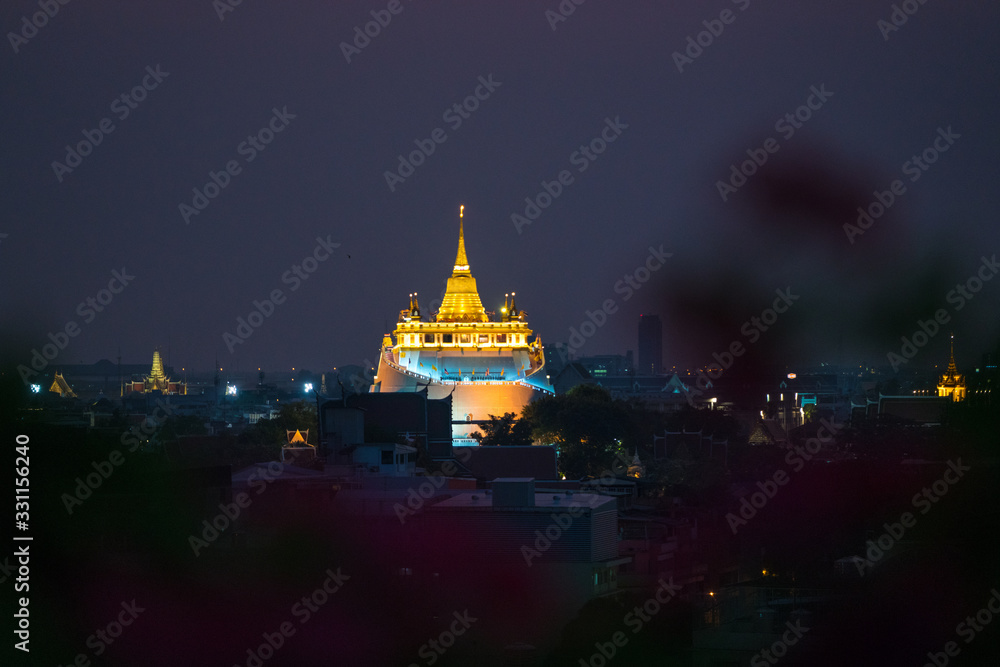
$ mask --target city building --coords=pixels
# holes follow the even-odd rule
[[[440,309],[425,319],[415,294],[410,294],[409,307],[401,311],[395,331],[384,336],[376,375],[370,390],[374,393],[426,391],[429,399],[438,399],[451,395],[453,408],[452,433],[456,444],[473,444],[471,436],[490,415],[519,414],[524,405],[540,395],[554,393],[546,371],[541,339],[529,329],[525,313],[517,308],[514,294],[507,295],[499,316],[492,319],[482,304],[466,253],[464,237],[464,216],[461,212],[457,255]]]
[[[648,315],[644,314],[640,316],[638,327],[638,373],[645,375],[656,375],[662,373],[663,369],[662,338],[662,323],[658,315]]]

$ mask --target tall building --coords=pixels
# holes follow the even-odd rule
[[[954,338],[952,334],[951,341],[951,352],[949,364],[946,373],[942,375],[937,387],[939,397],[951,397],[953,401],[959,401],[964,400],[966,393],[966,385],[964,375],[958,374],[954,356]]]
[[[659,315],[640,315],[638,327],[638,373],[643,374],[650,374],[654,375],[662,373],[663,369],[662,344],[662,324]]]
[[[498,318],[492,319],[483,306],[467,258],[464,237],[464,210],[460,210],[460,224],[457,255],[440,309],[426,318],[421,312],[416,294],[410,294],[409,307],[401,311],[395,331],[384,336],[376,375],[371,388],[371,392],[403,392],[426,391],[430,400],[452,395],[452,433],[456,444],[474,444],[470,437],[489,416],[512,412],[519,414],[523,406],[539,395],[554,393],[546,372],[541,340],[528,327],[526,314],[517,307],[514,293],[506,297]]]

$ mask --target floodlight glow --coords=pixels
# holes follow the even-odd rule
[[[234,385],[227,385],[226,388],[226,395],[235,396],[237,395],[237,387]]]
[[[313,389],[313,383],[305,383],[304,385],[304,389],[305,393],[310,393]]]
[[[37,384],[30,384],[30,389],[32,393],[40,393],[41,391],[41,385]]]

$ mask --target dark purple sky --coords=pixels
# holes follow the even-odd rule
[[[70,1],[15,52],[8,35],[0,52],[3,74],[3,217],[0,229],[1,314],[19,362],[73,320],[81,327],[56,362],[87,363],[121,354],[125,362],[146,362],[154,346],[168,347],[172,365],[208,369],[216,355],[229,368],[328,368],[375,358],[382,335],[415,290],[425,306],[440,294],[455,255],[458,204],[465,203],[468,256],[487,309],[512,290],[544,342],[560,341],[609,298],[617,309],[579,352],[585,355],[634,349],[639,313],[663,315],[666,364],[701,365],[741,335],[741,324],[773,302],[775,289],[788,287],[801,298],[752,349],[779,363],[880,362],[937,309],[946,309],[966,367],[997,342],[1000,280],[990,282],[959,312],[946,296],[998,250],[998,79],[1000,6],[985,2],[927,2],[886,40],[876,23],[891,16],[891,2],[613,2],[589,0],[553,30],[545,14],[559,2],[408,2],[348,64],[340,46],[388,3],[291,3],[245,0],[220,20],[211,0],[158,3]],[[842,227],[897,178],[906,186],[887,213],[851,244]],[[287,298],[231,355],[222,336],[275,288]],[[725,202],[715,184],[772,136],[780,149]],[[391,192],[383,174],[439,127],[447,137],[415,172]],[[566,168],[574,180],[535,221],[518,232],[510,218]],[[188,225],[178,208],[232,159],[241,171]],[[51,165],[106,117],[115,127],[60,183]],[[673,256],[627,302],[614,285],[661,246]],[[732,22],[680,73],[673,56],[726,8]],[[914,183],[902,166],[949,126],[959,136]],[[341,244],[295,292],[282,276],[314,251],[318,236]],[[88,323],[77,305],[98,293],[122,266],[136,278]],[[570,156],[601,133],[607,117],[628,125],[583,173]],[[458,128],[442,115],[491,75],[500,84]],[[252,161],[238,146],[270,122],[275,107],[295,116]],[[813,85],[833,93],[790,138],[775,122],[807,102]],[[148,66],[169,73],[125,118],[117,98],[142,82]],[[18,0],[0,10],[3,32],[20,31],[38,3]],[[926,367],[947,360],[947,336],[938,334],[910,365]]]

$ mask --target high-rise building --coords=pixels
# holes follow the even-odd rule
[[[410,294],[409,307],[401,311],[394,333],[384,335],[377,373],[371,388],[371,392],[400,392],[427,391],[428,398],[435,399],[452,395],[453,435],[457,444],[470,444],[470,437],[489,416],[513,412],[519,415],[523,406],[539,395],[554,393],[546,372],[541,340],[529,329],[524,311],[518,310],[513,293],[506,297],[498,318],[491,319],[480,300],[475,279],[471,273],[464,242],[464,216],[460,210],[460,225],[457,255],[440,309],[425,319],[421,311],[416,294]]]
[[[663,370],[662,341],[662,324],[659,316],[642,314],[638,324],[638,373],[643,374],[660,374]]]

